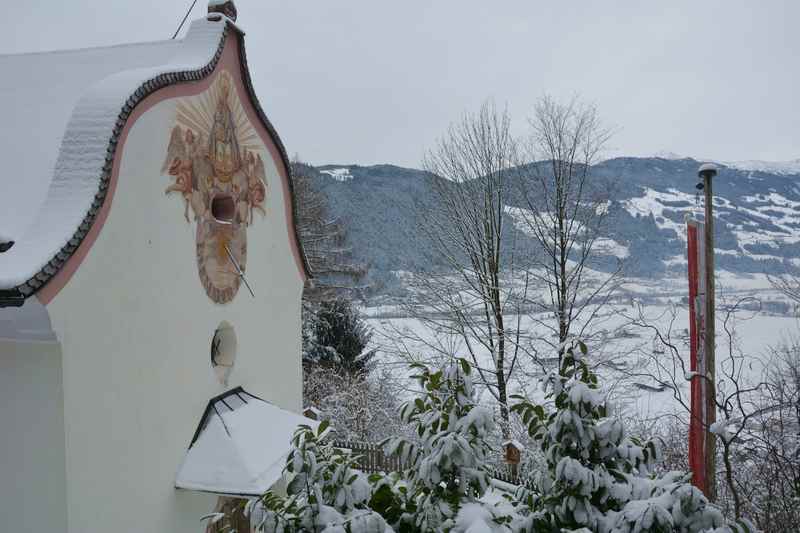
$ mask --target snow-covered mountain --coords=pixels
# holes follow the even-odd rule
[[[750,160],[730,161],[717,161],[710,158],[690,158],[673,152],[665,151],[654,153],[651,157],[647,157],[644,159],[660,159],[675,160],[694,159],[701,160],[705,162],[713,162],[734,169],[746,171],[756,171],[780,175],[800,175],[800,158],[791,160],[783,161]]]
[[[642,277],[658,278],[685,273],[685,215],[702,213],[702,205],[696,191],[698,160],[671,156],[646,158],[620,157],[601,162],[593,168],[596,175],[614,184],[615,195],[608,209],[614,222],[597,250],[612,262],[613,257],[624,257],[628,273]],[[789,164],[746,162],[721,164],[719,175],[714,179],[717,266],[734,273],[776,273],[800,265],[800,160]],[[329,165],[316,168],[315,179],[329,197],[332,210],[348,227],[350,244],[357,259],[370,265],[374,279],[383,283],[391,280],[390,272],[435,264],[435,256],[425,249],[414,215],[414,205],[430,201],[428,178],[423,171],[387,165],[367,166]],[[507,212],[512,219],[517,206],[510,205]]]

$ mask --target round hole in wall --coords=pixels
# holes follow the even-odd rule
[[[233,198],[227,194],[218,194],[212,199],[211,206],[211,212],[212,216],[217,222],[229,224],[233,222],[236,208]]]
[[[214,333],[211,344],[211,365],[219,382],[223,385],[227,385],[228,378],[233,368],[235,361],[237,346],[237,338],[233,326],[226,321],[222,321],[217,328]]]

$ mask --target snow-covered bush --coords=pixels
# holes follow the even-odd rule
[[[535,478],[535,491],[524,494],[530,513],[526,527],[528,531],[584,531],[616,533],[727,531],[748,530],[744,525],[728,526],[720,511],[708,502],[704,495],[688,482],[688,476],[679,472],[670,472],[660,476],[654,475],[654,466],[659,457],[659,450],[653,442],[643,443],[628,435],[621,421],[610,414],[596,377],[585,362],[586,348],[581,342],[568,348],[559,372],[550,374],[544,382],[546,397],[552,400],[554,408],[550,411],[523,399],[512,408],[528,426],[530,436],[539,441],[547,465]]]
[[[379,372],[374,370],[367,375],[355,374],[320,365],[304,365],[303,388],[304,400],[307,406],[314,406],[320,413],[320,418],[329,421],[335,430],[335,439],[340,440],[368,442],[378,442],[390,436],[399,434],[403,428],[396,415],[400,405],[401,383],[392,373],[385,370]]]
[[[295,432],[292,439],[292,448],[287,459],[285,471],[291,478],[287,488],[287,496],[281,496],[271,491],[247,504],[244,512],[251,515],[251,522],[257,530],[270,533],[287,533],[305,531],[324,533],[382,533],[390,530],[381,516],[369,508],[368,503],[372,493],[372,489],[366,475],[356,470],[353,457],[341,450],[336,449],[323,441],[330,429],[324,421],[315,433],[309,426],[300,426]]]
[[[401,421],[412,427],[416,439],[394,438],[386,441],[385,448],[389,454],[396,454],[407,467],[400,480],[392,478],[391,493],[400,496],[393,500],[387,497],[382,501],[385,511],[397,518],[392,525],[399,531],[462,532],[510,531],[506,525],[513,519],[505,513],[506,506],[488,503],[482,500],[489,486],[488,462],[487,457],[490,451],[487,440],[494,427],[492,410],[475,404],[475,394],[470,365],[463,358],[435,372],[420,364],[412,365],[423,393],[412,401],[405,403],[400,410]]]

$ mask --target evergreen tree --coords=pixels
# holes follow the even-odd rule
[[[529,435],[539,441],[546,460],[545,468],[535,479],[536,491],[528,494],[527,503],[532,513],[524,530],[545,532],[580,531],[606,533],[645,533],[719,531],[749,531],[750,524],[739,524],[729,528],[718,508],[710,504],[702,493],[688,482],[688,476],[680,472],[671,472],[657,478],[653,472],[660,453],[654,442],[643,443],[627,434],[621,421],[610,413],[596,377],[585,362],[586,346],[580,343],[568,348],[559,372],[550,374],[545,383],[547,397],[553,400],[555,409],[548,413],[544,407],[523,400],[512,408],[528,426]]]
[[[375,350],[367,350],[371,337],[371,331],[350,300],[343,298],[338,298],[320,303],[314,319],[312,331],[313,343],[308,353],[307,362],[320,364],[342,370],[354,375],[362,375],[369,370],[369,365],[375,354]]]

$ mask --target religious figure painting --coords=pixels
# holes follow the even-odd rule
[[[162,172],[172,180],[165,192],[180,195],[183,202],[183,215],[187,222],[196,224],[196,259],[200,280],[209,298],[219,304],[230,302],[237,293],[246,269],[247,249],[247,227],[254,223],[257,215],[264,216],[267,185],[264,162],[261,155],[263,145],[247,116],[235,90],[229,73],[223,70],[205,93],[179,101]]]

